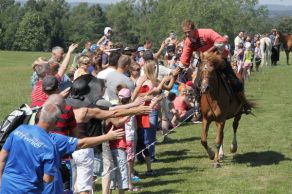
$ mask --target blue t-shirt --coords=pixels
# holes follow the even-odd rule
[[[78,139],[72,137],[68,137],[60,134],[50,133],[49,135],[51,139],[57,147],[58,151],[56,158],[56,162],[58,169],[60,169],[61,165],[61,158],[65,155],[67,155],[73,153],[76,149],[78,141]],[[43,194],[61,194],[64,192],[63,187],[63,183],[61,174],[60,170],[58,170],[54,175],[54,179],[52,183],[47,184],[45,183]]]
[[[43,175],[46,174],[54,176],[58,170],[57,167],[55,157],[57,153],[57,149],[54,144],[49,135],[45,130],[37,126],[31,125],[21,125],[11,133],[4,144],[3,149],[9,153],[4,170],[2,178],[2,187],[0,193],[5,194],[11,193],[14,194],[35,194],[42,193],[43,187]]]

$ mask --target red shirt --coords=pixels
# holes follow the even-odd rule
[[[34,107],[38,106],[42,106],[48,98],[47,93],[46,95],[42,88],[42,80],[39,80],[36,85],[33,91],[32,90],[31,99],[32,103],[31,106]],[[61,81],[61,77],[57,74],[55,76],[59,82]]]
[[[75,118],[75,117],[72,106],[66,105],[65,110],[60,116],[57,120],[55,129],[50,132],[61,134],[67,136],[72,136],[73,132],[74,129],[75,131],[77,124]]]
[[[198,29],[193,32],[197,40],[193,41],[189,38],[186,38],[184,41],[183,51],[180,59],[181,63],[185,65],[185,66],[189,66],[193,51],[199,51],[203,52],[207,51],[213,47],[215,42],[220,42],[227,43],[226,39],[213,30],[211,29]],[[228,51],[226,48],[223,53],[223,57],[227,57],[228,55]]]
[[[39,80],[36,85],[33,91],[32,90],[31,99],[32,103],[31,106],[34,107],[38,106],[42,106],[48,98],[47,94],[44,93],[42,89],[42,80]]]
[[[123,138],[115,140],[113,140],[109,141],[109,145],[111,150],[118,149],[126,149],[127,147],[126,138],[124,135]],[[125,126],[124,124],[122,128],[119,128],[125,130]],[[107,127],[111,128],[112,126],[112,124],[111,124]],[[117,128],[114,128],[114,130],[117,130]]]
[[[138,128],[150,128],[150,125],[149,114],[145,114],[141,115],[137,115],[136,117],[137,123]],[[142,94],[140,93],[145,93],[149,91],[150,91],[150,87],[148,85],[144,85],[140,88],[139,93]],[[149,106],[151,102],[152,101],[146,101],[144,105],[145,106]]]

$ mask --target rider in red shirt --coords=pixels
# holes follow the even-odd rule
[[[237,78],[227,58],[229,52],[224,45],[227,43],[227,40],[212,29],[196,29],[193,21],[189,20],[185,20],[182,24],[182,28],[185,34],[185,38],[183,47],[183,51],[180,60],[181,66],[186,67],[190,66],[190,61],[193,51],[199,51],[203,52],[210,51],[214,51],[216,50],[220,52],[226,63],[226,67],[222,70],[225,75],[229,78],[232,87],[234,91],[237,95],[239,99],[244,105],[244,110],[246,114],[251,113],[251,108],[246,99],[243,90],[243,85],[241,81]],[[199,89],[200,87],[200,76],[197,76],[195,81],[196,89],[197,89],[195,99],[195,116],[198,118],[200,115],[200,93]]]

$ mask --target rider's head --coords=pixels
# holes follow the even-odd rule
[[[182,24],[183,33],[184,32],[186,37],[190,37],[194,36],[193,30],[194,32],[195,28],[195,25],[193,21],[189,20],[184,20]]]

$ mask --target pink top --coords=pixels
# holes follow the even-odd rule
[[[173,102],[173,104],[176,110],[178,110],[179,114],[180,117],[184,116],[186,114],[188,106],[187,108],[187,105],[182,98],[182,96],[178,96]]]
[[[189,38],[186,38],[184,41],[183,51],[180,60],[184,66],[189,66],[193,51],[200,51],[204,52],[207,51],[213,47],[215,42],[221,42],[226,44],[226,39],[213,30],[211,29],[198,29],[194,31],[196,39],[197,40],[193,41]],[[223,53],[223,58],[227,58],[229,52],[226,48]]]

